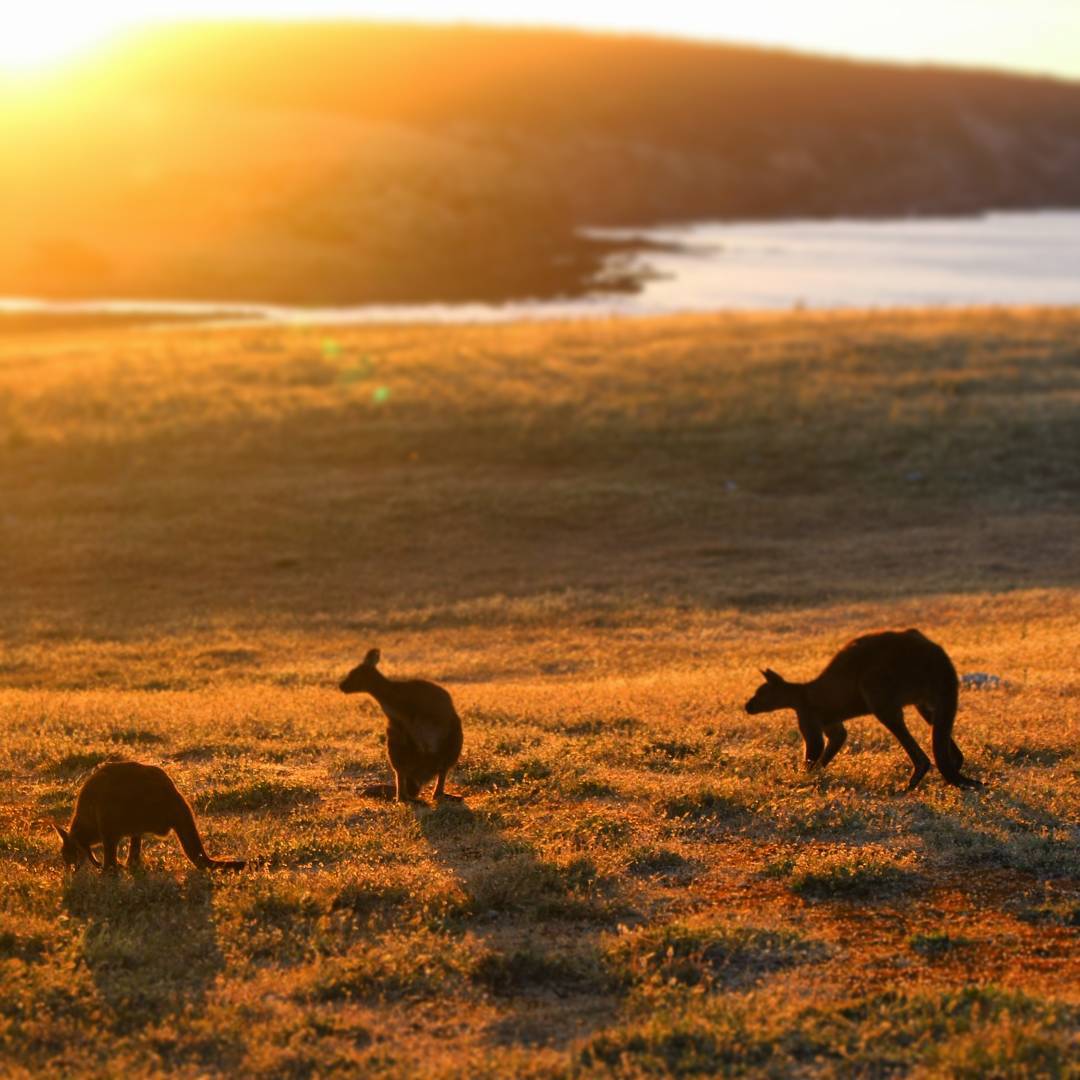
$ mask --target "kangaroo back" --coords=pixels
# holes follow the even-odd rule
[[[186,801],[181,796],[176,809],[176,820],[173,827],[188,858],[198,868],[243,869],[245,865],[244,860],[217,860],[210,857],[207,853],[196,825],[193,813]]]

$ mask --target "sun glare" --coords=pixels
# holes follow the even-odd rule
[[[669,0],[658,6],[627,5],[624,0],[521,0],[511,5],[490,0],[82,0],[10,0],[0,7],[0,79],[46,73],[122,31],[136,26],[193,20],[235,19],[308,20],[348,18],[579,26],[597,30],[669,34],[859,57],[1013,68],[1077,77],[1076,49],[1070,47],[1080,29],[1080,7],[1075,0],[912,0],[906,5],[868,3],[864,0],[774,0],[758,5],[702,4],[696,0]]]
[[[40,11],[28,6],[17,12],[0,18],[0,75],[29,75],[49,70],[66,62],[114,35],[122,27],[98,16],[91,10],[83,12],[74,9],[60,17],[53,7]]]

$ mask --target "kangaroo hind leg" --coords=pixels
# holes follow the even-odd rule
[[[462,796],[448,793],[445,790],[445,786],[447,770],[443,770],[438,774],[437,779],[436,787],[434,791],[434,797],[436,801],[443,800],[464,801]]]
[[[879,703],[874,705],[873,712],[876,717],[897,739],[911,760],[913,769],[905,790],[909,792],[915,789],[928,771],[931,763],[929,758],[918,743],[910,733],[904,721],[902,705]]]
[[[964,762],[964,755],[950,734],[950,755],[954,768],[958,774]],[[935,721],[935,712],[933,708],[928,706],[918,705],[915,707],[924,720],[933,728]]]
[[[118,870],[117,855],[120,838],[112,834],[103,834],[102,838],[103,852],[103,870],[110,873],[114,873]]]
[[[960,769],[964,761],[964,756],[952,736],[952,729],[955,716],[955,707],[947,705],[943,708],[917,706],[920,713],[932,726],[934,759],[945,781],[951,785],[963,788],[981,788],[985,786],[981,781],[962,775]]]
[[[396,770],[395,775],[395,799],[400,802],[422,802],[419,798],[420,785],[414,778]]]
[[[951,737],[951,733],[944,724],[934,726],[933,735],[934,756],[944,779],[948,784],[963,788],[984,788],[983,782],[961,774],[960,765],[964,759]],[[948,768],[944,767],[947,761]]]

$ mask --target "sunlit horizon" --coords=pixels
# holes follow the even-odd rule
[[[1012,0],[913,0],[908,5],[832,0],[809,6],[797,0],[777,0],[748,8],[722,4],[705,10],[700,3],[679,0],[648,10],[609,2],[583,4],[560,0],[518,2],[511,11],[492,0],[311,0],[158,0],[152,3],[106,0],[88,9],[72,9],[69,4],[41,3],[6,18],[0,29],[0,75],[20,77],[51,71],[124,33],[161,24],[221,19],[315,22],[342,19],[362,21],[568,28],[600,33],[641,34],[774,48],[862,60],[983,68],[1072,79],[1080,77],[1080,6],[1059,0],[1035,0],[1022,4]]]
[[[137,24],[124,19],[121,12],[112,12],[109,7],[75,10],[61,20],[49,6],[42,8],[29,8],[0,22],[0,73],[9,76],[32,76],[39,73],[46,73],[106,43],[116,35]]]

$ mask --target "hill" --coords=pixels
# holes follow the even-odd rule
[[[132,38],[45,88],[5,94],[0,133],[17,150],[0,177],[0,224],[8,241],[0,255],[0,292],[61,296],[112,295],[334,302],[487,299],[577,292],[597,272],[607,247],[576,235],[582,225],[635,225],[702,218],[969,213],[988,209],[1080,205],[1080,85],[981,72],[865,64],[718,45],[549,31],[344,25],[209,24],[175,28]]]

